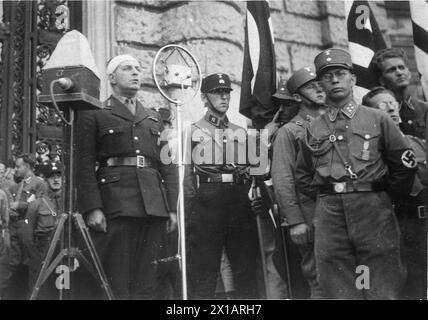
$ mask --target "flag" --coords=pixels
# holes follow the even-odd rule
[[[413,32],[414,45],[416,62],[417,67],[418,71],[421,76],[421,83],[424,93],[426,99],[428,99],[428,1],[409,1]]]
[[[345,1],[345,9],[347,24],[347,29],[349,44],[349,51],[352,58],[354,72],[357,78],[356,88],[354,86],[354,96],[357,101],[361,102],[363,96],[372,88],[379,85],[378,78],[371,62],[373,57],[377,50],[386,48],[386,44],[370,7],[368,1]]]
[[[275,92],[276,88],[276,69],[273,32],[268,1],[248,1],[247,6],[245,30],[245,35],[244,56],[240,99],[239,112],[245,116],[253,120],[255,126],[259,128],[271,120],[276,111],[273,104],[272,96]]]

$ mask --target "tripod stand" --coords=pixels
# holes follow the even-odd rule
[[[64,206],[66,209],[65,213],[61,214],[58,224],[48,250],[32,292],[30,300],[35,300],[40,292],[41,287],[61,261],[67,258],[67,262],[68,270],[71,270],[72,261],[76,258],[81,261],[98,283],[104,292],[107,299],[112,300],[114,297],[108,282],[89,232],[80,213],[73,212],[74,192],[74,122],[75,110],[71,107],[64,112],[68,115],[68,120],[63,118],[65,123],[64,128],[65,146],[64,150],[65,177],[65,189],[63,193],[65,201]],[[90,261],[84,256],[79,248],[73,246],[72,240],[73,222],[83,238],[86,248],[90,255]],[[58,242],[60,242],[60,253],[53,259],[56,247]],[[62,285],[59,289],[59,297],[62,301],[64,294]],[[58,107],[53,99],[54,105],[59,113]]]

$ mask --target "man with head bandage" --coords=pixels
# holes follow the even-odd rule
[[[136,97],[141,85],[141,68],[139,62],[131,55],[119,55],[110,60],[107,66],[108,79],[113,91],[102,110],[81,111],[78,116],[77,145],[79,158],[77,168],[77,199],[80,212],[84,215],[113,292],[117,299],[165,299],[165,286],[160,282],[159,268],[155,262],[165,257],[167,233],[176,228],[177,172],[175,165],[166,165],[161,162],[160,152],[164,144],[159,137],[164,127],[160,115],[142,104]],[[94,171],[97,163],[99,169]]]

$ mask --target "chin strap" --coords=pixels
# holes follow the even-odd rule
[[[315,101],[311,99],[307,96],[304,94],[300,92],[297,93],[302,96],[306,99],[311,103],[312,107],[316,107],[317,109],[322,107],[326,107],[326,104],[324,103],[318,103]]]
[[[217,109],[215,109],[208,95],[209,94],[205,94],[206,97],[208,101],[208,108],[212,111],[218,113],[220,113]],[[222,113],[223,114],[227,113],[225,112],[226,113]]]

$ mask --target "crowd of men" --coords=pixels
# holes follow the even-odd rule
[[[254,140],[259,150],[269,149],[269,160],[262,174],[251,175],[250,132],[230,122],[227,116],[232,88],[229,76],[223,73],[207,75],[202,81],[201,95],[206,111],[204,117],[192,125],[190,132],[192,159],[185,165],[184,190],[188,263],[188,292],[191,299],[236,298],[391,299],[427,299],[427,183],[425,134],[428,115],[428,104],[410,92],[411,75],[406,57],[400,49],[383,49],[372,58],[381,87],[372,88],[359,104],[352,93],[356,80],[349,52],[331,47],[314,58],[314,65],[295,71],[287,81],[282,81],[273,97],[278,105],[278,112],[266,126],[267,136],[260,131]],[[141,69],[138,61],[130,55],[120,55],[108,61],[107,74],[113,93],[102,110],[79,111],[77,123],[77,207],[85,220],[114,296],[118,299],[177,299],[181,297],[177,223],[178,169],[174,161],[165,158],[165,148],[175,144],[162,133],[171,126],[171,114],[165,109],[156,110],[142,104],[136,96],[141,84]],[[42,178],[34,175],[35,158],[25,153],[17,157],[14,169],[0,163],[0,208],[2,220],[2,232],[0,252],[0,294],[3,299],[27,298],[36,280],[61,212],[62,165],[53,162],[45,165]],[[75,280],[81,283],[76,298],[102,298],[102,293],[85,273],[76,273]],[[38,298],[55,299],[54,279],[49,279]]]

